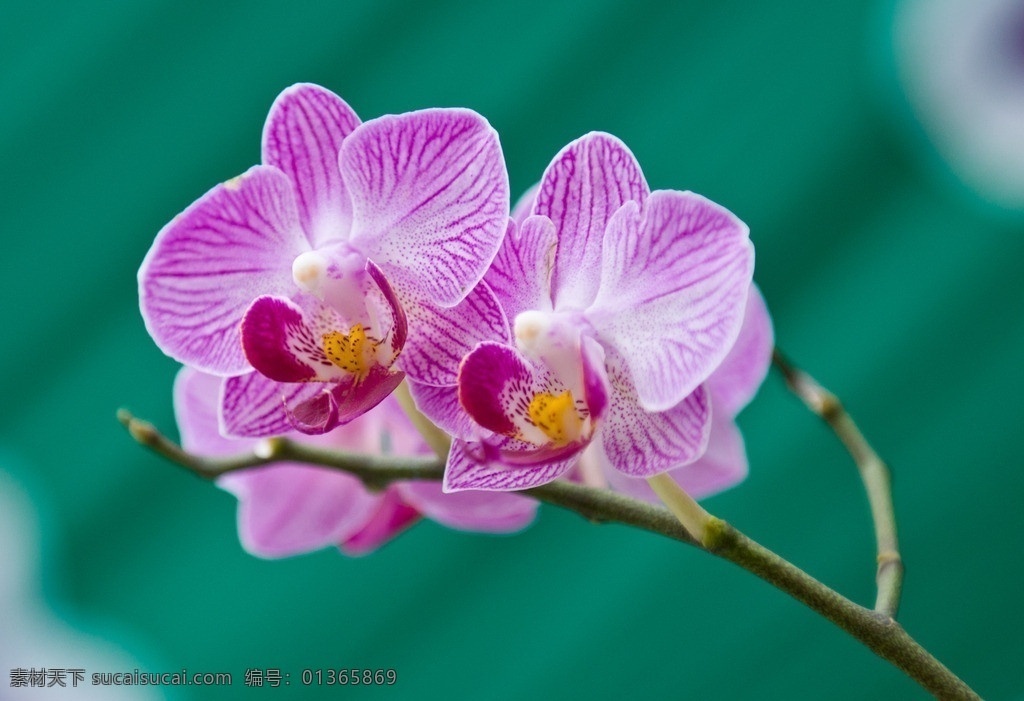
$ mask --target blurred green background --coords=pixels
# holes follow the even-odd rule
[[[342,95],[364,118],[432,106],[470,106],[485,115],[501,134],[514,193],[530,187],[562,144],[592,129],[611,131],[632,147],[653,187],[695,190],[729,207],[750,225],[757,252],[756,277],[772,309],[780,346],[840,396],[893,469],[902,548],[908,568],[901,620],[911,633],[987,698],[1022,698],[1024,646],[1024,472],[1021,461],[1024,218],[985,204],[944,169],[919,128],[896,79],[889,33],[890,3],[750,2],[431,2],[132,2],[3,4],[0,13],[0,214],[3,324],[0,358],[0,470],[14,476],[3,489],[27,491],[42,531],[40,572],[27,571],[56,615],[146,671],[229,671],[234,687],[162,689],[174,699],[364,697],[451,698],[925,699],[914,683],[805,608],[730,564],[651,534],[592,523],[545,505],[533,527],[516,537],[481,537],[423,522],[373,556],[350,560],[331,550],[283,561],[263,561],[243,553],[235,535],[235,499],[144,451],[113,420],[122,404],[175,435],[169,391],[176,366],[149,341],[138,313],[135,272],[158,229],[205,190],[258,162],[261,125],[276,94],[295,81],[316,81]],[[873,602],[874,549],[867,506],[855,469],[833,436],[790,395],[774,373],[741,419],[752,467],[746,484],[706,501],[707,508],[858,602]],[[82,666],[84,658],[18,652],[23,630],[0,617],[0,698],[23,698],[7,681],[13,667]],[[303,668],[393,668],[399,683],[384,689],[314,689],[298,681]],[[276,668],[292,675],[289,688],[245,689],[241,677],[247,667]],[[33,543],[33,521],[21,521],[0,561],[11,559],[11,542]]]

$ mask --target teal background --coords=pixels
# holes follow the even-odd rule
[[[234,498],[142,450],[126,436],[113,415],[123,405],[174,434],[169,386],[177,367],[148,340],[138,312],[135,273],[158,228],[207,189],[258,162],[261,125],[275,94],[294,81],[314,81],[337,91],[365,118],[431,106],[468,106],[484,114],[501,133],[514,193],[531,186],[560,146],[591,129],[612,131],[632,147],[653,187],[691,189],[726,205],[749,224],[757,250],[756,277],[773,312],[780,346],[840,396],[893,469],[902,549],[908,568],[901,620],[910,632],[987,698],[1024,698],[1024,560],[1024,473],[1021,460],[1024,226],[1020,215],[986,206],[942,168],[904,102],[891,65],[888,4],[803,1],[487,3],[369,1],[326,3],[174,2],[4,3],[0,12],[0,217],[3,323],[0,350],[0,469],[11,471],[33,498],[43,525],[43,593],[61,617],[133,654],[147,671],[230,671],[235,687],[169,689],[172,698],[461,698],[925,699],[913,682],[810,611],[734,566],[660,537],[615,526],[597,526],[547,505],[532,528],[512,538],[464,534],[424,522],[369,558],[348,559],[330,550],[283,561],[261,561],[241,551],[234,529]],[[873,602],[874,550],[866,501],[851,461],[831,434],[772,375],[741,419],[752,469],[743,486],[705,501],[707,508],[858,602]],[[302,668],[394,668],[399,682],[387,689],[310,689],[298,683]],[[240,681],[246,667],[273,667],[292,674],[289,688],[245,689]],[[20,698],[7,684],[9,668],[41,662],[0,659],[0,698]]]

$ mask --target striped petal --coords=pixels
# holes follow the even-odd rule
[[[609,362],[609,375],[611,390],[610,402],[601,433],[602,445],[610,463],[616,470],[636,477],[648,477],[697,460],[705,451],[708,443],[711,420],[711,407],[707,392],[700,386],[677,405],[664,412],[652,412],[642,408],[628,374]]]
[[[343,140],[361,123],[354,111],[338,96],[322,87],[311,84],[296,84],[283,91],[274,102],[264,126],[262,141],[262,163],[276,167],[285,173],[295,184],[300,222],[314,248],[329,240],[347,237],[351,226],[351,203],[338,167],[338,158]]]
[[[157,236],[138,273],[140,304],[147,330],[164,352],[181,362],[214,374],[233,375],[250,370],[241,348],[239,326],[249,304],[260,295],[288,296],[296,292],[290,268],[295,257],[310,248],[299,222],[293,185],[285,174],[273,167],[255,166],[240,177],[212,189],[164,227]]]
[[[271,380],[256,371],[243,375],[224,378],[220,389],[219,416],[220,433],[230,437],[263,437],[280,435],[294,430],[293,422],[288,417],[287,407],[296,405],[313,398],[323,390],[318,383],[282,383]]]
[[[469,443],[459,440],[453,440],[446,467],[443,488],[445,492],[457,492],[465,490],[508,491],[521,490],[545,484],[559,478],[571,469],[579,459],[583,446],[576,444],[557,449],[540,448],[509,438],[499,438],[495,443],[485,442]]]
[[[433,109],[401,115],[382,117],[360,125],[343,143],[340,160],[341,171],[353,202],[352,244],[379,263],[396,286],[413,290],[416,295],[446,308],[459,302],[480,280],[498,248],[509,218],[509,192],[507,176],[497,134],[482,117],[466,109]]]
[[[469,440],[479,437],[480,429],[459,402],[457,385],[437,386],[427,385],[409,380],[408,387],[416,408],[439,428],[451,436],[465,440]]]
[[[743,318],[753,267],[753,251],[746,226],[727,210],[693,193],[658,191],[651,194],[643,210],[634,202],[627,203],[609,220],[603,254],[600,291],[587,315],[603,345],[616,350],[629,370],[641,404],[650,411],[663,411],[675,406],[698,387],[723,360],[736,339]]]
[[[632,201],[642,205],[650,191],[638,163],[631,152],[620,140],[609,134],[592,132],[574,141],[562,149],[544,172],[532,213],[545,216],[552,220],[558,233],[558,243],[552,283],[552,295],[557,308],[586,308],[596,296],[600,282],[601,253],[606,223],[625,202]]]

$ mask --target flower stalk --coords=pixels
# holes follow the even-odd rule
[[[594,522],[628,525],[695,546],[739,566],[801,602],[856,638],[880,657],[889,661],[934,695],[944,699],[980,699],[975,692],[905,632],[892,617],[855,604],[720,519],[707,515],[699,542],[669,511],[611,491],[560,481],[521,491],[528,496],[575,512]],[[136,441],[208,481],[233,471],[262,467],[280,461],[300,462],[345,471],[362,479],[368,487],[381,489],[398,480],[442,480],[445,465],[439,459],[371,456],[324,449],[286,439],[272,439],[261,444],[257,450],[226,457],[208,457],[191,454],[161,434],[152,424],[138,419],[122,408],[117,417]]]

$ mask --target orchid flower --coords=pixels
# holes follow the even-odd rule
[[[746,226],[725,209],[691,192],[650,191],[632,152],[614,136],[593,132],[564,147],[544,173],[528,215],[513,223],[482,283],[493,292],[511,323],[509,333],[477,344],[462,360],[452,385],[410,385],[422,411],[455,437],[446,470],[445,489],[520,490],[556,479],[575,467],[583,450],[597,437],[610,464],[625,475],[647,477],[697,460],[708,446],[712,410],[705,382],[724,359],[738,336],[751,283],[753,253]]]
[[[508,219],[508,183],[497,135],[482,117],[466,109],[433,109],[376,119],[362,124],[345,101],[322,87],[302,83],[285,90],[273,104],[262,134],[262,163],[206,193],[160,231],[139,272],[140,301],[147,329],[165,353],[186,364],[224,378],[220,424],[228,435],[261,436],[293,429],[321,434],[366,412],[391,392],[405,376],[400,357],[411,334],[422,337],[419,325],[410,330],[407,313],[419,305],[442,308],[458,305],[479,281],[499,245]],[[412,372],[431,363],[414,359]],[[282,401],[289,409],[282,419],[277,409]]]
[[[271,466],[221,475],[216,484],[239,498],[238,529],[243,548],[255,555],[273,559],[336,545],[348,555],[364,554],[377,548],[423,516],[455,529],[498,533],[520,530],[533,521],[537,502],[519,495],[472,492],[444,495],[438,482],[396,482],[381,493],[369,492],[356,477],[342,472],[299,464],[281,463]],[[254,447],[256,438],[224,438],[217,429],[217,409],[220,378],[187,367],[179,372],[174,389],[175,408],[184,449],[210,455],[235,454]],[[326,435],[285,434],[292,439],[346,451],[431,456],[431,451],[393,399],[387,398],[378,407]]]

